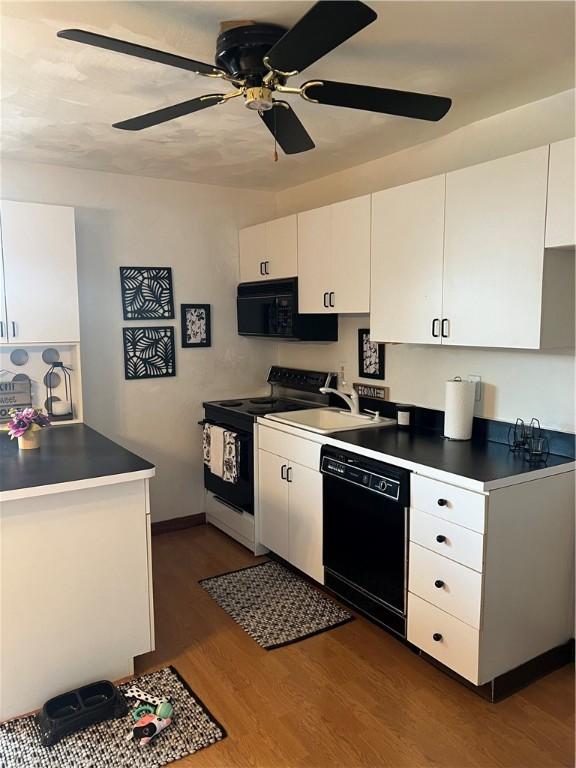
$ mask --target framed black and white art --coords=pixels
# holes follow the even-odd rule
[[[363,378],[370,378],[383,380],[385,377],[385,344],[370,341],[370,329],[359,329],[358,334],[358,356],[359,376]]]
[[[173,296],[172,273],[171,267],[120,267],[120,273],[123,315],[124,320],[171,319],[175,318]]]
[[[164,377],[172,377],[176,375],[175,356],[175,345],[174,328],[169,326],[162,327],[135,327],[123,328],[124,359],[125,377],[128,380]]]
[[[183,348],[198,347],[211,347],[211,317],[209,304],[181,304],[181,344]]]

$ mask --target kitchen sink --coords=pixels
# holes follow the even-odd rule
[[[268,414],[265,418],[318,433],[325,434],[348,430],[392,426],[396,426],[396,420],[382,417],[377,422],[370,416],[361,414],[355,415],[337,408],[316,408],[305,410]]]

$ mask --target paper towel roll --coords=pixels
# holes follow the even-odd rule
[[[472,430],[476,382],[464,381],[457,377],[455,379],[446,382],[444,436],[451,439],[460,440],[467,440],[471,438]]]

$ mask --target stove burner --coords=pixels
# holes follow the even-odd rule
[[[256,415],[260,415],[265,414],[269,412],[266,408],[252,408],[245,411],[249,414]]]
[[[260,398],[251,399],[249,402],[254,404],[271,405],[276,403],[277,399],[273,398],[269,398],[264,397]]]
[[[219,403],[220,406],[227,407],[235,407],[241,405],[242,405],[242,401],[238,400],[232,400],[228,401],[224,401]]]

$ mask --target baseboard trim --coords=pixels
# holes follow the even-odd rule
[[[196,526],[203,525],[206,521],[204,513],[197,513],[199,514],[190,515],[151,523],[151,529],[152,535],[157,535],[185,529]]]

